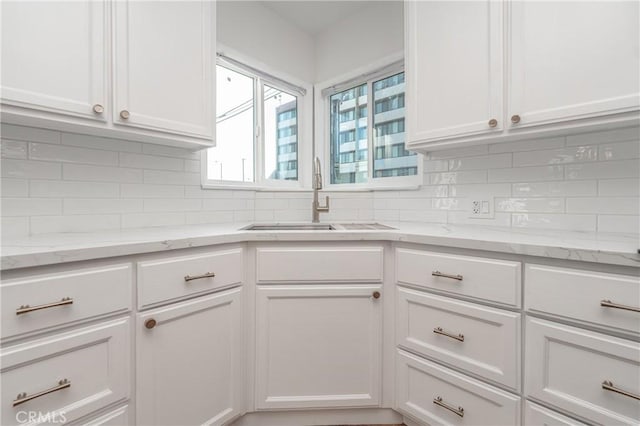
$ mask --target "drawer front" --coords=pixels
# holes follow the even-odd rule
[[[21,417],[23,411],[50,414],[52,419],[63,417],[68,422],[129,397],[130,341],[130,325],[128,317],[26,343],[3,348],[0,354],[2,365],[0,376],[2,384],[2,425],[25,424]],[[27,399],[32,396],[36,397],[17,405],[19,401]]]
[[[433,289],[499,303],[511,306],[520,306],[521,265],[519,262],[515,262],[483,258],[436,253],[425,251],[400,248],[396,250],[396,276],[397,282]]]
[[[127,426],[131,424],[131,412],[128,405],[124,406],[108,412],[105,414],[94,417],[90,420],[82,419],[73,423],[73,426],[122,426]]]
[[[525,303],[528,310],[542,313],[555,315],[630,332],[640,334],[640,277],[610,274],[531,264],[527,264],[525,270]],[[639,311],[628,310],[623,307],[634,308]],[[612,305],[607,306],[606,301],[611,301]]]
[[[272,282],[292,282],[296,283],[311,282],[381,282],[383,278],[383,247],[352,247],[336,246],[334,247],[319,247],[257,248],[257,283]]]
[[[617,389],[621,389],[640,398],[640,343],[630,341],[543,320],[528,318],[526,328],[526,391],[528,395],[592,422],[603,424],[637,424],[640,414],[640,404],[637,399],[604,389],[603,382],[610,382]]]
[[[586,426],[585,424],[556,412],[541,406],[530,401],[526,401],[525,407],[524,422],[524,426]]]
[[[156,260],[138,262],[138,304],[141,308],[167,301],[174,300],[228,286],[242,283],[244,275],[243,256],[242,247],[226,250],[189,256],[167,258]]]
[[[511,426],[520,424],[520,398],[516,396],[428,361],[424,360],[400,350],[397,355],[396,381],[397,405],[398,410],[428,424],[439,425],[461,425],[488,426],[507,425]]]
[[[34,276],[4,281],[1,286],[2,306],[2,323],[1,327],[3,339],[17,335],[103,315],[131,310],[132,288],[132,264],[119,264],[103,267],[72,270],[58,273]],[[19,308],[26,305],[32,308],[43,308],[34,310]]]
[[[398,344],[414,351],[510,387],[516,390],[519,386],[520,314],[491,308],[402,288],[398,288],[397,301],[397,334]]]

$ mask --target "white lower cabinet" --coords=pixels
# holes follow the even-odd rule
[[[529,318],[526,326],[527,342],[527,359],[525,380],[527,396],[544,402],[574,415],[599,424],[614,424],[637,425],[640,415],[640,343],[535,318]]]
[[[288,286],[264,286],[257,289],[256,304],[257,347],[256,352],[256,405],[258,409],[274,409],[378,406],[380,402],[381,386],[381,374],[382,296],[380,286],[362,285],[292,285]]]
[[[488,426],[507,425],[511,426],[520,424],[520,397],[499,389],[398,349],[396,373],[396,405],[398,410],[416,420],[431,425],[459,425]]]
[[[242,303],[242,287],[233,289],[138,314],[136,324],[137,352],[136,356],[137,374],[137,425],[220,425],[240,414],[243,388],[242,347],[243,314]]]
[[[0,352],[1,369],[0,378],[2,383],[1,424],[5,425],[71,422],[109,405],[129,398],[130,383],[129,379],[130,361],[130,323],[128,318],[122,318],[12,346],[4,347]]]
[[[539,405],[531,402],[532,401],[526,401],[524,411],[524,426],[584,426],[585,424]]]

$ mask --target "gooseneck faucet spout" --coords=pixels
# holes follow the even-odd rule
[[[312,214],[312,223],[319,223],[319,214],[322,212],[329,212],[329,196],[326,197],[326,201],[324,206],[320,206],[318,198],[318,191],[323,188],[320,159],[316,156],[314,163],[314,168],[312,185],[313,191]]]

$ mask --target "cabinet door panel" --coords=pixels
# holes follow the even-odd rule
[[[51,1],[47,2],[9,1],[2,4],[1,27],[2,37],[2,82],[1,91],[2,103],[27,108],[103,120],[106,114],[96,114],[93,110],[93,104],[99,104],[106,108],[108,100],[106,90],[106,1]]]
[[[115,123],[212,139],[213,99],[212,60],[215,49],[215,2],[203,1],[166,1],[160,2],[122,1],[114,2],[114,82],[115,98],[114,119]],[[129,111],[129,118],[123,118],[121,111]]]
[[[638,25],[639,13],[638,2],[519,2],[511,2],[510,91],[509,116],[520,115],[521,121],[511,127],[551,123],[636,110],[639,106],[639,52],[640,47]]]
[[[239,414],[242,393],[241,338],[242,326],[241,287],[227,291],[139,314],[137,320],[137,423],[144,425],[170,424],[191,425],[220,425]],[[152,319],[156,321],[155,326],[150,329],[145,324]]]
[[[379,405],[380,395],[381,317],[381,301],[372,297],[373,291],[379,291],[379,286],[297,286],[258,288],[257,296],[257,408],[299,408],[365,406]]]
[[[502,46],[503,20],[502,3],[489,1],[467,2],[433,2],[407,1],[405,5],[407,98],[408,102],[407,113],[408,138],[409,142],[448,138],[500,131],[502,127],[502,69],[503,57]],[[491,119],[498,120],[494,128],[488,124]]]

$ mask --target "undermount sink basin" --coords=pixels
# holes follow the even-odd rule
[[[333,230],[337,229],[330,224],[254,224],[247,227],[243,228],[244,230],[257,231],[280,230],[280,231],[289,230],[311,230],[324,231]]]
[[[349,223],[339,224],[305,223],[267,223],[263,224],[253,224],[241,229],[252,231],[306,231],[319,231],[342,230],[385,230],[396,229],[389,226],[376,223]]]

